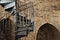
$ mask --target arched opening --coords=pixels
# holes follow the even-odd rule
[[[38,31],[36,40],[60,40],[59,37],[60,32],[52,25],[48,23],[47,23],[43,25],[39,28],[39,30]]]
[[[12,28],[12,21],[8,18],[6,19],[4,19],[0,21],[0,40],[11,40],[12,36],[11,38],[12,34],[11,36]]]

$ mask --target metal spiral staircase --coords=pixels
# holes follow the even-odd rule
[[[34,12],[33,3],[31,2],[26,3],[26,2],[27,1],[23,2],[19,0],[10,0],[6,1],[2,0],[0,2],[1,6],[2,4],[5,10],[6,11],[11,12],[11,13],[15,18],[15,40],[19,40],[17,39],[28,35],[29,32],[33,31],[34,27]],[[7,38],[7,40],[8,40],[8,39]]]
[[[32,2],[28,2],[28,3],[23,2],[19,1],[21,2],[18,1],[16,2],[17,4],[16,8],[17,6],[17,13],[18,11],[17,15],[16,19],[17,17],[16,22],[16,38],[23,37],[23,36],[27,36],[29,32],[33,31],[34,23],[33,18],[34,20],[33,16],[34,18],[34,14],[33,3]],[[19,3],[20,3],[20,4],[19,5]]]

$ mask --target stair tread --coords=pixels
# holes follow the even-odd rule
[[[27,31],[20,31],[22,32],[18,32],[17,35],[27,35]]]
[[[23,31],[28,29],[24,27],[25,28],[17,28],[16,32],[17,31]]]

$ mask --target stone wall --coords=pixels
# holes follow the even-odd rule
[[[57,30],[59,30],[60,33],[60,0],[29,0],[32,1],[34,3],[34,31],[29,33],[28,36],[22,38],[19,38],[19,40],[36,40],[37,33],[40,27],[43,25],[47,23],[52,24],[53,26],[56,27]],[[9,17],[12,21],[15,21],[13,20],[13,16]],[[13,32],[15,30],[13,28],[12,35],[14,35],[14,32]],[[22,0],[21,0],[22,1]],[[0,12],[1,13],[1,12]],[[14,24],[14,23],[13,23]],[[14,27],[13,27],[14,28]],[[13,38],[14,38],[14,37]]]
[[[34,31],[30,33],[27,37],[20,38],[19,40],[36,40],[37,33],[40,27],[45,24],[47,23],[51,24],[56,27],[56,29],[60,31],[60,0],[33,0],[34,4],[34,21],[35,25],[34,23],[35,27],[34,25]]]

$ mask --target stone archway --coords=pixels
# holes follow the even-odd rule
[[[0,40],[12,40],[12,34],[11,36],[12,30],[12,26],[13,28],[12,23],[12,21],[8,18],[1,20],[0,23]]]
[[[39,28],[39,30],[38,31],[36,40],[60,40],[59,37],[60,32],[52,25],[48,23],[47,23],[43,25]]]

